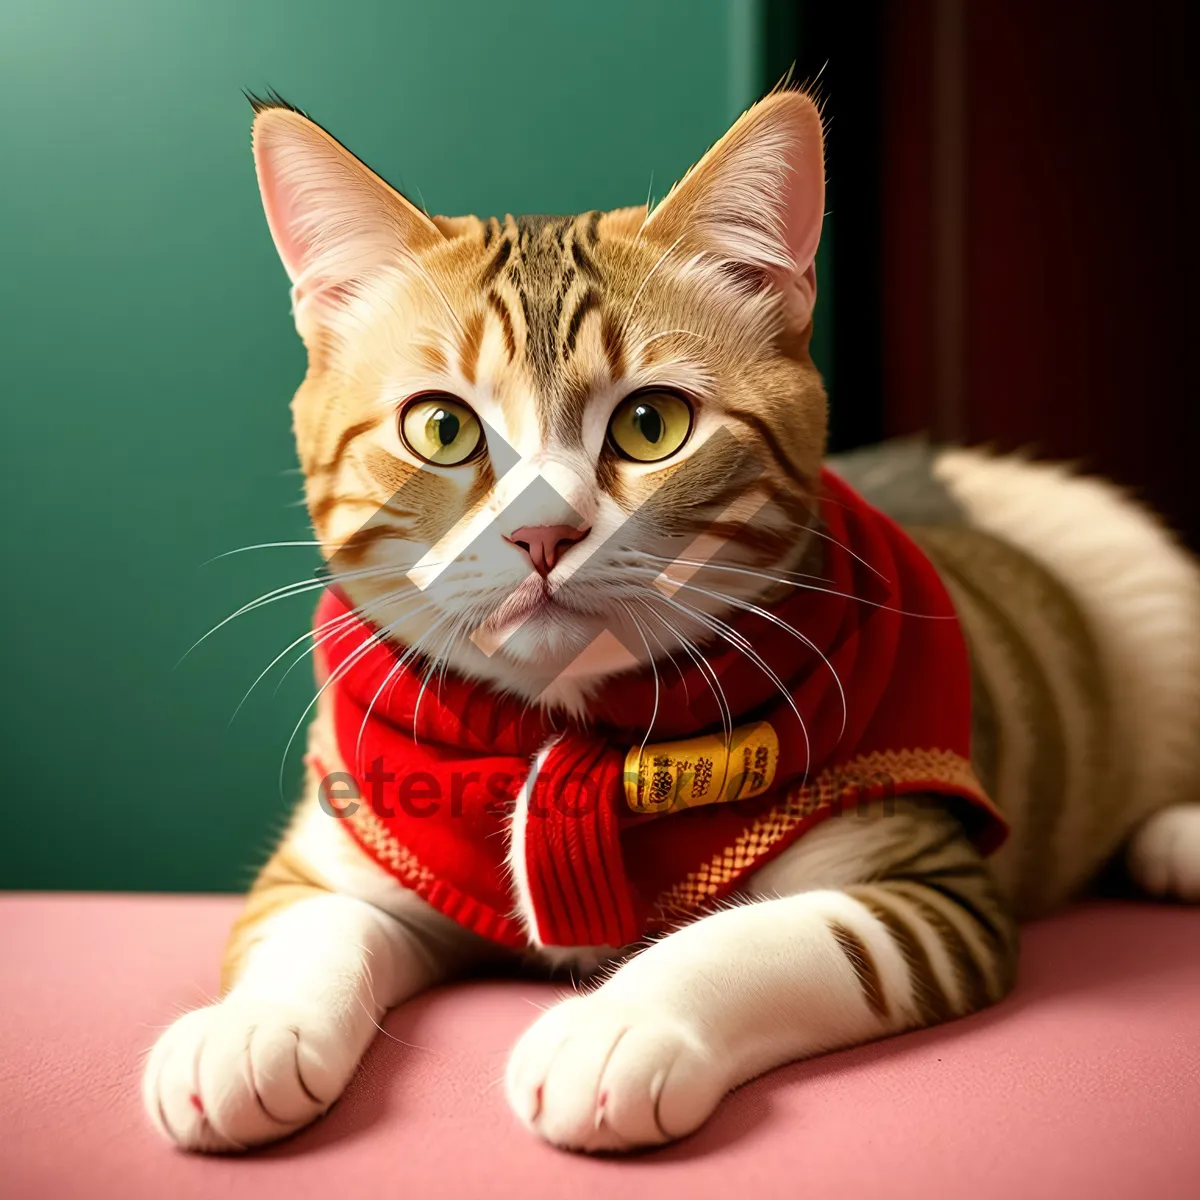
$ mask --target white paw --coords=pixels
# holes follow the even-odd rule
[[[730,1085],[717,1056],[705,1044],[702,1033],[670,1013],[609,998],[601,991],[567,1000],[549,1010],[520,1038],[509,1059],[506,1087],[509,1104],[527,1126],[555,1145],[585,1151],[619,1150],[664,1143],[692,1132],[709,1116]]]
[[[1134,835],[1128,853],[1129,869],[1135,881],[1150,894],[1192,902],[1200,902],[1200,804],[1181,804],[1163,810],[1148,818]]]
[[[261,1001],[231,999],[184,1015],[161,1036],[148,1058],[143,1079],[143,1099],[153,1123],[166,1136],[186,1149],[212,1151],[236,1150],[282,1138],[316,1118],[340,1095],[358,1059],[336,1028],[313,1012]]]

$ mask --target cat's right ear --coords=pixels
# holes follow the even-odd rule
[[[272,238],[292,284],[293,309],[298,330],[306,340],[326,326],[358,282],[379,268],[444,241],[444,236],[431,219],[365,165],[320,126],[288,107],[255,104],[252,143],[259,188]]]
[[[782,291],[791,318],[802,328],[811,318],[816,292],[815,259],[821,232],[825,196],[822,117],[815,99],[801,91],[783,88],[752,106],[647,216],[641,233],[672,249],[679,244],[698,248],[731,270],[732,276],[754,287],[766,282]]]

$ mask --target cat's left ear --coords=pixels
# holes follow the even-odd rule
[[[642,228],[642,236],[652,236],[658,243],[696,246],[727,264],[735,278],[748,279],[753,287],[769,282],[783,291],[792,319],[806,325],[816,299],[815,258],[820,237],[824,206],[824,170],[822,120],[817,105],[808,95],[797,91],[780,91],[769,96],[747,111],[651,212]]]
[[[447,235],[425,214],[370,169],[315,122],[285,106],[256,102],[252,138],[256,171],[268,224],[280,257],[291,281],[296,326],[305,340],[328,324],[358,284],[374,271],[444,242]]]

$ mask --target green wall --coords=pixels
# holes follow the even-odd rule
[[[7,562],[3,603],[3,750],[8,782],[0,833],[0,887],[208,889],[243,887],[283,823],[299,771],[293,751],[282,796],[276,778],[287,737],[312,692],[307,670],[298,667],[274,695],[274,676],[228,721],[260,668],[307,627],[310,598],[281,602],[229,624],[176,666],[193,640],[247,599],[308,574],[316,561],[307,549],[269,549],[207,561],[240,545],[307,538],[286,405],[303,372],[303,353],[290,324],[286,286],[260,213],[248,144],[249,110],[238,89],[272,87],[307,110],[392,181],[440,212],[568,211],[633,203],[662,192],[763,88],[761,6],[754,0],[607,0],[603,3],[372,0],[8,0],[0,11],[0,381],[3,422],[0,469]]]

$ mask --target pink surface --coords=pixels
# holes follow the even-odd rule
[[[508,1046],[555,989],[517,982],[473,983],[432,993],[391,1016],[345,1097],[325,1120],[286,1143],[244,1159],[189,1157],[160,1142],[142,1117],[136,1090],[140,1056],[173,1013],[201,1002],[215,989],[219,948],[237,900],[189,897],[0,896],[0,1193],[13,1200],[87,1198],[333,1197],[538,1198],[646,1197],[731,1198],[918,1198],[1197,1197],[1200,1193],[1200,911],[1119,904],[1089,905],[1028,929],[1021,981],[1013,997],[997,1009],[958,1023],[780,1070],[732,1095],[700,1134],[674,1147],[629,1159],[583,1159],[555,1151],[530,1138],[507,1113],[499,1084]]]

